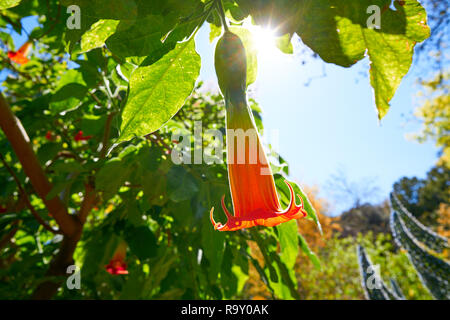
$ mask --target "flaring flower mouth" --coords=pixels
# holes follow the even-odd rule
[[[121,241],[118,245],[111,260],[110,260],[109,264],[105,266],[106,271],[111,274],[114,275],[121,275],[128,274],[127,265],[125,261],[127,246],[127,244],[123,241]]]
[[[215,230],[222,231],[235,231],[240,229],[253,227],[258,225],[262,226],[271,227],[275,226],[293,219],[298,219],[307,216],[307,213],[304,209],[304,205],[302,197],[297,194],[301,204],[297,205],[295,202],[295,196],[293,188],[287,180],[284,180],[290,191],[290,203],[287,209],[283,211],[275,211],[260,209],[250,212],[248,214],[238,217],[233,216],[228,210],[225,204],[225,195],[222,197],[221,204],[228,220],[224,225],[219,222],[215,222],[213,215],[214,207],[210,210],[210,218]]]
[[[111,274],[114,275],[119,275],[128,274],[127,265],[126,263],[120,260],[114,260],[114,259],[110,261],[108,265],[105,266],[106,271]]]

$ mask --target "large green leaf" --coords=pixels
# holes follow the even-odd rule
[[[55,89],[50,101],[50,109],[54,112],[60,112],[65,110],[69,110],[79,105],[81,100],[85,97],[88,89],[86,86],[86,82],[84,81],[82,73],[78,70],[72,69],[63,74],[60,79]]]
[[[156,256],[157,252],[157,241],[155,236],[147,226],[140,226],[135,228],[131,228],[126,232],[125,237],[126,240],[129,245],[131,251],[140,259],[145,259],[150,258]]]
[[[86,52],[104,45],[107,38],[114,33],[119,23],[119,20],[103,19],[95,23],[91,27],[87,32],[83,34],[81,41],[81,48],[82,52]]]
[[[302,235],[298,234],[298,242],[301,249],[308,257],[311,261],[315,267],[316,269],[321,270],[321,266],[320,261],[316,255],[309,247],[306,241],[303,237]]]
[[[128,166],[119,158],[112,158],[103,165],[99,171],[96,176],[95,185],[96,183],[96,189],[104,192],[104,198],[107,199],[113,196],[119,189],[124,183],[130,174],[132,168]]]
[[[178,41],[182,40],[190,36],[195,29],[202,23],[202,19],[189,19],[193,14],[197,15],[203,10],[204,4],[199,0],[174,1],[121,0],[111,1],[62,0],[64,5],[78,5],[82,11],[81,29],[66,30],[66,41],[69,45],[69,50],[73,49],[76,42],[81,38],[81,51],[87,51],[106,44],[116,57],[139,65],[148,55],[157,60]],[[170,40],[165,39],[169,34]]]
[[[278,234],[281,250],[281,258],[288,268],[292,269],[294,267],[299,250],[298,243],[297,232],[298,234],[298,225],[296,220],[292,220],[285,223],[283,223],[277,226]]]
[[[192,198],[198,191],[198,184],[194,177],[182,166],[173,166],[169,171],[167,175],[167,187],[168,195],[171,200],[175,202],[180,202]]]
[[[130,80],[130,92],[128,101],[123,111],[122,116],[121,134],[118,141],[128,140],[136,136],[141,136],[157,130],[175,114],[180,108],[193,89],[200,70],[200,60],[199,56],[195,50],[195,44],[193,38],[192,40],[177,44],[175,48],[156,62],[148,66],[142,66],[136,69],[133,73]]]
[[[208,269],[212,281],[217,278],[222,262],[224,256],[225,242],[225,234],[216,231],[213,227],[209,218],[208,209],[205,209],[202,221],[202,236],[201,241],[205,256],[208,260],[210,265]]]
[[[322,57],[325,61],[348,67],[368,55],[370,60],[370,76],[371,84],[374,89],[375,99],[379,120],[385,115],[389,108],[389,103],[403,78],[411,66],[415,43],[425,40],[429,36],[430,32],[426,22],[426,12],[417,0],[405,1],[405,5],[399,5],[399,2],[395,1],[396,12],[388,7],[392,0],[366,0],[342,3],[335,0],[308,0],[301,2],[299,9],[299,24],[296,30],[304,42]],[[368,15],[367,8],[372,5],[377,5],[381,10],[381,29],[368,29],[367,24]]]
[[[21,1],[22,0],[0,0],[0,10],[2,10],[17,6]]]

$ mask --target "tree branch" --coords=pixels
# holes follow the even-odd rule
[[[32,148],[27,134],[20,121],[16,118],[2,94],[0,94],[0,126],[14,150],[24,170],[37,194],[43,201],[45,205],[58,224],[63,233],[68,236],[75,235],[81,228],[81,224],[75,218],[70,215],[64,205],[57,196],[50,199],[46,198],[52,187],[41,166]]]
[[[79,212],[78,217],[80,221],[80,223],[84,225],[84,224],[89,213],[93,208],[97,202],[97,195],[92,185],[87,183],[86,185],[85,183],[85,190],[84,199]]]

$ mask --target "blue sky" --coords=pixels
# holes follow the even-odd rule
[[[416,80],[419,70],[413,67],[403,81],[392,101],[390,110],[380,124],[376,115],[372,92],[367,74],[368,68],[367,59],[350,68],[344,68],[302,55],[298,49],[303,47],[298,38],[293,40],[294,46],[294,55],[286,55],[277,51],[263,54],[258,57],[258,72],[257,81],[250,86],[250,95],[258,102],[263,111],[263,120],[266,131],[278,130],[279,138],[279,153],[289,162],[291,175],[300,185],[317,186],[320,191],[319,195],[329,200],[330,206],[328,214],[335,215],[348,208],[349,202],[336,201],[329,187],[330,176],[336,173],[339,168],[345,171],[349,181],[359,182],[367,178],[373,179],[374,183],[380,190],[372,200],[376,202],[387,198],[394,182],[404,176],[412,176],[425,177],[427,171],[436,163],[438,150],[432,142],[422,144],[406,139],[404,135],[416,132],[420,127],[418,123],[411,120],[411,114],[419,104]],[[209,25],[200,29],[196,37],[197,50],[202,60],[200,79],[205,82],[205,87],[214,90],[218,90],[213,61],[215,42],[209,43]],[[36,25],[35,18],[28,18],[24,24],[29,33]],[[16,47],[26,41],[26,36],[13,35]],[[4,79],[5,73],[1,72],[0,81]],[[306,60],[306,64],[302,65],[302,60]]]

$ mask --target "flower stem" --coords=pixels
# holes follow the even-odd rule
[[[221,19],[222,25],[225,30],[225,31],[229,31],[225,16],[225,13],[223,8],[222,1],[221,0],[217,0],[216,3],[217,10],[219,15]]]

